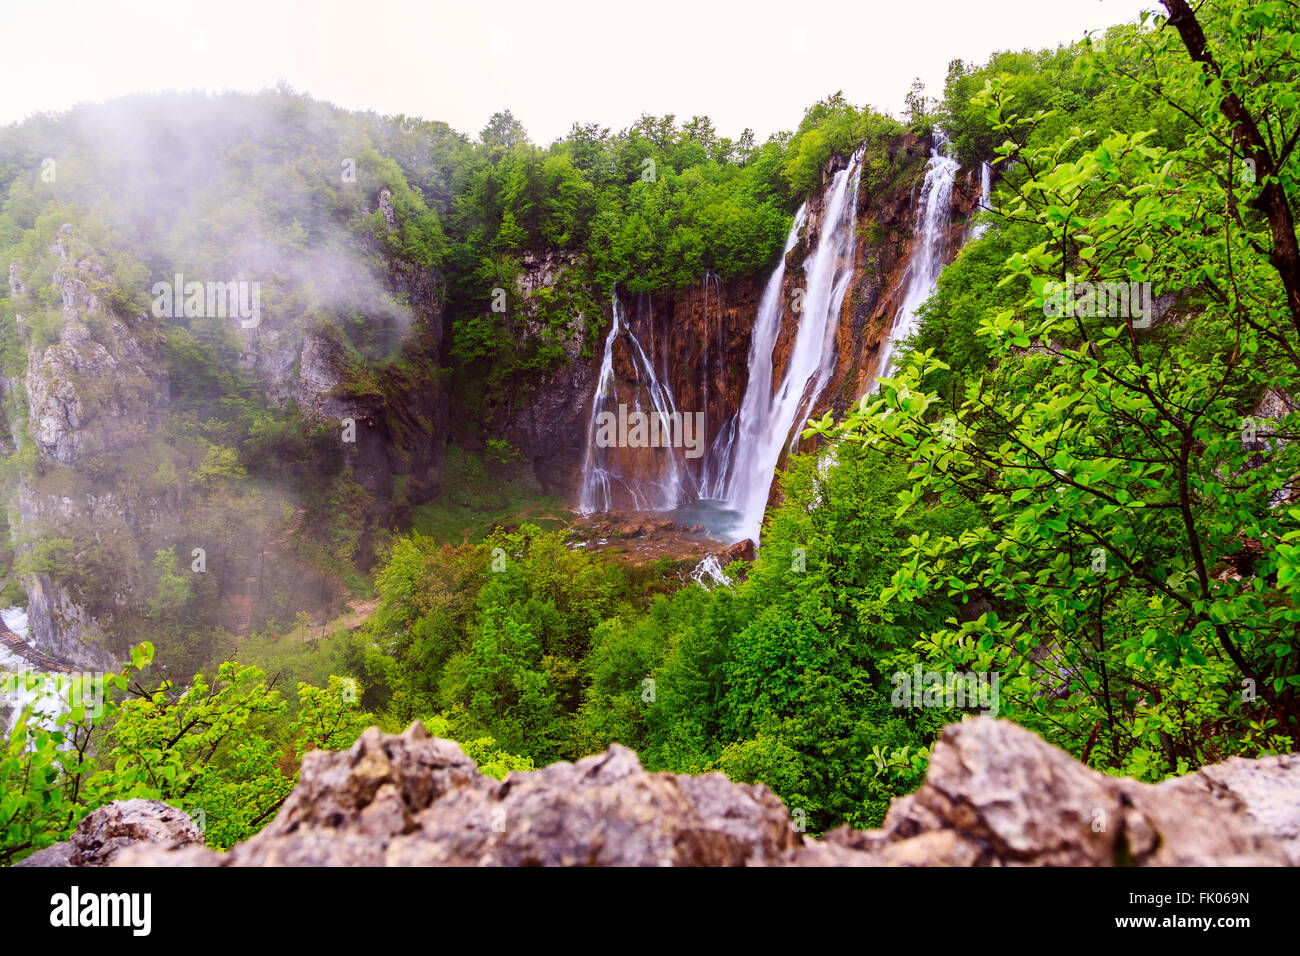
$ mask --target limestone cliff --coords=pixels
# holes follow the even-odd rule
[[[50,243],[9,266],[9,300],[15,311],[14,333],[23,350],[9,348],[4,388],[7,454],[18,455],[10,525],[27,598],[32,641],[71,665],[107,669],[129,644],[148,637],[155,554],[171,548],[187,572],[196,546],[204,555],[203,573],[186,577],[209,624],[246,634],[260,595],[272,590],[282,619],[305,607],[301,578],[308,571],[287,557],[264,576],[268,544],[283,546],[305,510],[329,508],[328,498],[297,502],[290,487],[265,487],[237,502],[250,483],[219,500],[202,501],[205,460],[226,441],[202,430],[203,410],[176,420],[170,398],[168,322],[138,305],[149,286],[143,271],[110,259],[71,224],[60,227]],[[370,357],[348,348],[336,325],[314,314],[292,288],[267,295],[262,320],[247,328],[236,314],[226,319],[248,389],[242,398],[273,408],[296,404],[309,424],[330,436],[329,447],[311,446],[312,460],[284,463],[306,474],[350,477],[361,490],[353,498],[364,522],[354,559],[364,567],[374,534],[401,523],[410,507],[429,499],[441,489],[448,414],[446,389],[442,382],[443,293],[440,275],[385,248],[382,231],[368,248],[360,238],[348,292],[375,312],[353,314],[368,334],[391,329]],[[331,598],[321,575],[315,574],[311,609],[320,614]],[[399,224],[382,188],[372,201],[390,230]],[[243,482],[243,465],[233,459],[222,467]],[[187,359],[187,334],[178,353],[183,364]],[[283,517],[296,509],[297,523]]]
[[[27,364],[26,387],[31,431],[41,459],[70,467],[125,449],[142,441],[159,423],[169,398],[162,332],[148,314],[112,309],[106,300],[121,292],[102,259],[67,225],[63,226],[49,249],[59,260],[51,279],[60,296],[62,322],[57,344],[30,347]],[[11,272],[11,291],[23,301],[25,291]]]
[[[17,488],[17,524],[10,530],[21,548],[38,547],[41,537],[79,536],[75,528],[94,527],[99,534],[115,534],[115,529],[148,522],[159,503],[137,487],[96,482],[95,475],[112,471],[121,459],[139,453],[159,427],[167,411],[169,390],[163,332],[150,313],[123,306],[125,298],[105,259],[68,223],[61,227],[48,250],[55,264],[49,282],[58,295],[59,312],[46,311],[45,331],[35,334],[27,351],[25,376],[8,381],[6,391],[12,403],[11,429],[16,450],[31,446],[33,470],[20,478]],[[31,637],[38,647],[74,665],[95,668],[113,665],[113,656],[101,643],[111,620],[98,620],[89,608],[96,603],[64,576],[39,566],[26,582]],[[22,280],[22,262],[14,262],[9,277],[11,302],[34,317],[42,301]],[[112,595],[123,596],[137,583],[127,574],[105,583]],[[57,342],[45,339],[57,327]]]

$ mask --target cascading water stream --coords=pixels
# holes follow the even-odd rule
[[[737,514],[734,537],[757,539],[776,468],[783,451],[795,448],[801,426],[835,371],[835,341],[839,314],[853,271],[854,222],[862,156],[859,151],[844,170],[836,173],[825,200],[825,208],[814,252],[804,264],[806,282],[794,345],[781,384],[773,391],[773,355],[786,306],[783,300],[784,256],[772,274],[761,299],[750,343],[748,385],[739,416],[735,453],[724,497],[728,509]],[[794,246],[807,220],[806,203],[798,212],[784,248],[787,255]]]
[[[579,500],[579,511],[585,515],[600,510],[608,510],[611,492],[608,472],[602,467],[598,467],[595,461],[598,453],[595,440],[598,415],[613,393],[613,345],[620,331],[621,306],[616,291],[613,295],[614,308],[612,325],[605,341],[603,355],[587,429],[587,448]]]
[[[939,130],[935,130],[935,141],[917,203],[915,226],[916,243],[909,263],[906,291],[878,364],[876,378],[888,377],[896,370],[892,364],[899,345],[915,333],[917,325],[917,311],[935,290],[938,278],[947,260],[947,240],[951,223],[952,194],[959,163],[944,152],[948,141]]]
[[[675,417],[677,408],[670,386],[659,378],[653,361],[625,320],[624,308],[616,289],[612,295],[613,323],[605,341],[603,357],[589,419],[587,448],[579,500],[579,511],[584,514],[609,511],[617,505],[616,492],[624,494],[631,507],[638,510],[666,510],[683,502],[685,483],[681,461],[673,453],[664,457],[667,467],[664,476],[624,474],[613,459],[616,449],[601,446],[597,439],[597,424],[601,413],[607,411],[617,413],[619,403],[614,368],[614,348],[621,336],[626,338],[628,354],[636,380],[635,391],[629,404],[634,411],[641,411],[643,393],[649,402],[652,411],[665,420]],[[653,314],[649,322],[653,330]]]
[[[983,161],[980,168],[981,186],[978,212],[983,213],[992,211],[991,187],[992,171],[991,164],[987,161]],[[986,220],[981,220],[974,224],[966,241],[970,242],[981,238],[988,230],[990,223]]]

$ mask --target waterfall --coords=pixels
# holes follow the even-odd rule
[[[67,707],[56,692],[56,675],[47,676],[34,665],[0,644],[0,704],[7,704],[10,708],[7,726],[2,727],[6,736],[11,735],[25,708],[32,708],[31,721],[50,730],[56,729],[55,720]],[[21,607],[0,608],[0,616],[9,630],[27,640],[29,632],[27,612]]]
[[[710,554],[702,559],[690,573],[690,577],[703,588],[710,591],[715,586],[728,584],[721,565],[716,555]]]
[[[982,161],[980,171],[980,182],[981,186],[978,210],[981,213],[992,211],[991,196],[991,164],[987,161]],[[967,239],[968,242],[976,240],[983,236],[991,224],[987,221],[981,221],[974,224]]]
[[[854,272],[856,209],[863,153],[860,149],[825,189],[823,214],[815,236],[806,237],[811,251],[803,261],[803,286],[788,303],[785,296],[786,258],[808,230],[808,202],[798,209],[781,255],[762,292],[749,343],[747,387],[738,411],[721,423],[700,463],[685,463],[672,453],[655,461],[618,456],[596,444],[597,416],[619,405],[613,353],[620,340],[635,379],[635,395],[622,400],[640,410],[643,400],[662,416],[676,412],[676,403],[665,369],[655,369],[654,322],[650,321],[651,353],[648,357],[628,322],[616,290],[613,296],[613,323],[607,336],[588,426],[588,443],[579,502],[580,513],[590,514],[627,506],[639,510],[679,509],[678,521],[704,523],[717,538],[757,540],[777,468],[784,454],[795,453],[803,427],[835,374],[840,313]],[[946,139],[938,130],[922,183],[914,192],[914,243],[904,279],[904,293],[878,363],[877,378],[891,375],[897,347],[915,332],[918,308],[933,294],[938,276],[948,258],[952,198],[958,163],[946,154]],[[709,272],[703,281],[701,380],[696,388],[706,411],[725,411],[725,349],[719,280]],[[775,352],[789,310],[795,326],[788,360],[778,383]],[[981,209],[989,208],[991,169],[986,163],[981,169]],[[710,567],[698,570],[706,580],[715,578]]]
[[[614,453],[617,449],[599,446],[597,440],[597,424],[600,413],[606,411],[616,412],[620,403],[614,369],[614,348],[620,337],[626,340],[625,348],[636,380],[635,390],[628,405],[635,411],[643,411],[643,395],[652,411],[667,419],[678,411],[671,387],[659,377],[652,359],[626,321],[623,305],[615,289],[612,295],[612,326],[605,340],[603,356],[589,419],[587,448],[579,500],[579,513],[588,514],[613,510],[620,502],[616,496],[621,493],[635,510],[665,510],[681,503],[686,483],[679,457],[671,451],[660,458],[666,465],[665,474],[645,474],[625,473]],[[653,333],[653,312],[649,323]]]
[[[739,415],[734,459],[723,499],[738,518],[735,537],[757,539],[777,465],[784,450],[794,451],[804,422],[833,374],[836,361],[835,341],[840,311],[853,271],[856,205],[862,158],[860,150],[845,169],[836,174],[825,198],[825,208],[814,251],[804,264],[806,282],[794,345],[781,384],[773,391],[773,354],[787,304],[783,300],[784,254],[763,292],[750,341],[748,386]],[[784,249],[787,255],[796,243],[807,219],[807,203],[797,213]]]
[[[958,162],[945,154],[947,138],[936,128],[934,145],[916,206],[914,231],[915,241],[907,272],[905,295],[878,363],[876,378],[889,377],[895,370],[893,361],[898,345],[916,332],[918,308],[934,293],[939,275],[947,259],[947,239],[951,222],[951,202]]]

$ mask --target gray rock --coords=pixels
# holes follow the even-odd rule
[[[696,778],[644,772],[634,752],[614,744],[607,752],[572,763],[558,763],[532,773],[513,775],[507,782],[493,786],[456,790],[421,813],[416,830],[393,841],[385,857],[387,865],[594,866],[735,866],[770,858],[798,845],[784,806],[765,786],[734,784],[718,773]]]
[[[156,800],[133,799],[111,803],[94,811],[81,821],[71,837],[72,853],[71,866],[104,866],[112,864],[120,851],[128,846],[148,844],[160,851],[203,845],[204,835],[184,811]]]
[[[454,742],[430,738],[418,722],[399,738],[370,728],[347,752],[308,754],[299,783],[275,820],[261,833],[225,854],[155,838],[122,850],[115,865],[222,866],[297,865],[651,866],[1296,865],[1300,825],[1300,755],[1233,760],[1154,786],[1095,772],[1030,732],[1006,721],[974,718],[946,727],[934,745],[927,780],[915,793],[895,801],[880,831],[838,829],[819,841],[795,832],[785,807],[765,786],[733,783],[717,773],[698,777],[646,772],[633,752],[618,745],[574,763],[563,762],[498,781],[481,774]],[[122,827],[70,862],[102,858]]]
[[[1157,788],[1164,793],[1185,795],[1200,804],[1210,801],[1223,813],[1243,816],[1249,828],[1280,848],[1286,855],[1289,865],[1300,866],[1300,754],[1293,753],[1256,759],[1232,758],[1222,763],[1204,767],[1190,775],[1163,783]]]
[[[71,842],[65,841],[39,850],[15,864],[14,867],[65,867],[72,866],[73,848]]]
[[[112,803],[97,809],[86,816],[75,829],[70,840],[38,851],[15,865],[30,867],[99,867],[115,864],[124,850],[148,847],[158,853],[203,846],[203,834],[184,811],[157,800],[132,799]]]
[[[895,800],[880,831],[835,830],[826,841],[869,854],[881,864],[1120,866],[1292,865],[1285,843],[1300,823],[1300,775],[1270,759],[1238,762],[1254,769],[1253,776],[1238,768],[1229,774],[1238,787],[1231,796],[1215,793],[1210,781],[1223,777],[1225,763],[1157,786],[1095,772],[1021,727],[1009,722],[975,718],[947,726],[933,748],[926,781],[914,794]]]

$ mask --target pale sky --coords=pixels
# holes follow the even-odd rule
[[[799,0],[643,0],[483,0],[467,3],[438,0],[227,0],[197,4],[181,0],[0,0],[0,33],[6,44],[0,60],[0,123],[129,93],[175,90],[260,90],[284,79],[295,89],[349,108],[444,120],[457,129],[475,135],[493,112],[509,107],[539,144],[561,137],[575,120],[619,129],[630,125],[642,113],[708,114],[722,135],[737,136],[748,125],[760,136],[796,126],[806,106],[839,89],[851,101],[898,113],[913,78],[920,75],[931,95],[939,95],[950,59],[980,62],[996,50],[1050,47],[1159,7],[1156,0]]]

